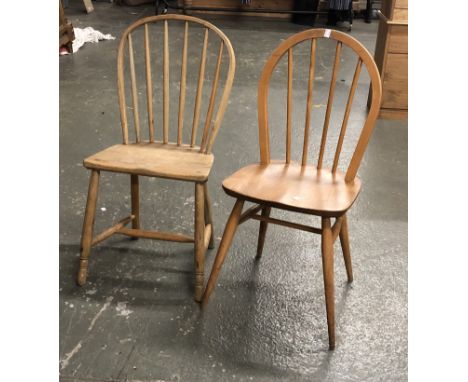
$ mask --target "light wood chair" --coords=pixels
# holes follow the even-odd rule
[[[336,237],[340,238],[349,283],[353,280],[346,214],[360,191],[361,183],[356,174],[375,124],[381,100],[381,81],[377,68],[371,55],[362,44],[347,34],[326,29],[312,29],[295,34],[280,44],[272,54],[264,67],[258,87],[258,108],[260,155],[260,163],[248,165],[238,171],[223,181],[223,188],[228,195],[235,197],[236,201],[227,223],[203,298],[203,304],[206,304],[215,286],[216,281],[238,225],[250,219],[260,220],[257,251],[257,259],[261,256],[268,224],[271,223],[315,233],[321,235],[322,259],[330,350],[335,347],[334,290],[334,260],[333,247]],[[317,166],[307,164],[312,102],[312,96],[318,39],[328,38],[336,41],[336,50],[318,157]],[[270,148],[268,110],[268,95],[271,76],[283,55],[287,55],[287,77],[286,156],[285,160],[270,160]],[[293,49],[297,44],[310,42],[310,62],[308,70],[308,79],[302,159],[300,163],[291,161],[291,144],[293,108],[292,95],[293,73]],[[357,62],[345,109],[331,169],[323,165],[327,137],[342,49],[347,45],[357,56]],[[338,170],[338,164],[355,93],[363,63],[371,79],[372,99],[369,111],[356,145],[354,153],[345,173]],[[321,217],[321,229],[270,217],[273,208],[303,213]],[[242,213],[245,200],[256,204]],[[332,226],[331,218],[337,219]]]
[[[210,200],[207,187],[207,182],[214,158],[212,150],[227,104],[233,81],[235,69],[235,57],[231,43],[224,33],[210,23],[194,17],[178,15],[162,15],[144,18],[134,23],[125,30],[119,44],[117,65],[118,75],[118,93],[123,140],[123,144],[114,145],[85,159],[84,164],[91,172],[81,243],[81,252],[77,282],[82,286],[86,281],[90,251],[92,247],[114,234],[121,234],[136,238],[146,238],[195,244],[195,300],[201,301],[204,283],[204,258],[207,247],[213,248],[213,230]],[[139,187],[139,176],[158,177],[195,183],[195,236],[175,233],[148,231],[140,228]],[[131,214],[110,228],[93,237],[93,229],[100,171],[130,174],[131,182]],[[177,124],[177,138],[174,143],[169,140],[170,113],[169,42],[169,23],[183,23],[183,45],[181,54],[178,113]],[[194,87],[194,108],[190,141],[187,145],[183,143],[183,135],[188,66],[188,60],[197,68],[190,73],[191,77],[198,75],[197,83]],[[151,64],[153,56],[162,61],[162,122],[159,127],[162,137],[160,141],[156,140],[155,109],[153,103],[153,75],[158,76]],[[213,59],[214,72],[212,76],[209,103],[205,105],[206,115],[203,128],[196,135],[202,116],[203,91],[209,77],[204,75],[207,69],[209,41],[217,52],[217,58]],[[136,59],[134,53],[135,40],[131,39],[137,30],[143,35],[144,68],[145,86],[139,93],[137,85]],[[131,143],[129,137],[129,124],[127,118],[126,84],[124,76],[125,69],[129,71],[133,116],[135,142]],[[150,46],[150,28],[152,23],[162,23],[161,35],[156,36],[162,41],[163,53],[153,52]],[[145,93],[149,140],[143,140],[140,130],[140,118],[139,99]],[[199,58],[186,56],[192,39],[188,28],[195,28],[204,35],[200,40],[200,49],[190,46],[190,50],[195,49],[201,53]],[[222,83],[221,69],[222,63],[226,69],[223,92],[219,95],[218,90]],[[127,50],[128,67],[124,64]],[[125,228],[131,222],[133,228]],[[200,144],[196,146],[196,140],[201,140]]]

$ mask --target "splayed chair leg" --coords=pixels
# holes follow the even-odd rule
[[[322,220],[322,257],[323,273],[325,294],[329,342],[329,349],[332,350],[335,348],[335,309],[334,286],[334,264],[333,241],[330,218],[323,217]]]
[[[260,221],[257,250],[256,259],[260,259],[261,258],[265,240],[266,233],[268,225],[268,222],[264,221]],[[261,216],[266,217],[270,217],[271,207],[265,207],[263,208],[262,209]]]
[[[348,231],[347,217],[344,214],[339,236],[343,254],[347,275],[348,281],[350,284],[353,280],[353,274],[351,256],[350,251]]]
[[[77,283],[81,286],[85,284],[88,270],[88,260],[91,248],[95,215],[97,201],[99,182],[99,177],[100,173],[96,170],[91,170],[87,201],[83,226],[81,242],[81,251],[79,263],[79,268],[77,276]]]
[[[213,290],[218,277],[225,258],[230,247],[239,222],[244,202],[243,200],[237,199],[232,211],[226,224],[222,239],[220,244],[218,250],[215,260],[203,297],[203,306],[207,303],[211,294]]]

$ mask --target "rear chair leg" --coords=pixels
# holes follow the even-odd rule
[[[136,217],[132,221],[132,229],[140,229],[140,213],[139,190],[139,179],[138,175],[133,175],[132,173],[131,178],[131,213]],[[137,240],[139,237],[132,237],[132,240]]]
[[[225,258],[229,249],[236,230],[238,225],[244,203],[244,200],[237,199],[229,218],[226,224],[222,239],[220,243],[213,267],[204,293],[203,298],[203,306],[207,303],[210,296],[213,290]]]
[[[324,283],[326,306],[329,341],[329,349],[332,350],[335,348],[335,313],[334,284],[334,264],[333,241],[330,218],[322,217],[322,259]]]
[[[204,186],[204,200],[205,198],[204,205],[204,212],[205,224],[211,224],[211,234],[209,243],[208,247],[209,249],[213,249],[215,245],[214,244],[214,229],[212,215],[212,208],[211,199],[208,192],[207,182],[205,182],[203,188]]]
[[[92,170],[90,177],[87,200],[82,233],[81,244],[81,251],[79,263],[79,268],[77,276],[77,283],[81,286],[85,284],[87,276],[88,266],[88,259],[90,252],[92,240],[95,215],[98,191],[99,183],[99,177],[100,173],[96,170]]]
[[[195,301],[200,302],[203,294],[204,280],[204,273],[205,251],[204,241],[205,221],[204,215],[205,209],[204,184],[200,183],[196,183],[195,186],[195,258]]]
[[[256,258],[259,259],[261,258],[265,240],[266,233],[268,225],[268,221],[260,221],[257,250]],[[271,207],[265,207],[263,208],[262,209],[261,216],[266,217],[270,217]]]
[[[344,259],[347,275],[348,281],[350,284],[353,280],[353,276],[352,265],[350,250],[348,232],[347,218],[345,214],[343,217],[340,233],[339,235]]]

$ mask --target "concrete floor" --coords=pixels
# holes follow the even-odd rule
[[[330,353],[328,349],[319,236],[276,226],[269,227],[263,258],[258,263],[254,261],[258,223],[251,220],[240,227],[209,305],[203,312],[193,300],[193,254],[191,245],[144,240],[132,241],[116,235],[92,250],[88,283],[80,289],[75,283],[80,239],[89,175],[81,164],[85,157],[121,140],[116,90],[116,40],[85,45],[78,53],[60,59],[60,381],[406,381],[407,375],[407,122],[379,120],[359,173],[364,185],[362,193],[349,213],[350,237],[355,277],[353,285],[347,285],[339,244],[335,246],[337,349]],[[306,27],[285,21],[217,16],[207,17],[223,30],[233,43],[238,63],[232,95],[214,151],[216,158],[209,184],[213,202],[217,243],[234,201],[221,190],[222,180],[243,165],[258,161],[256,86],[264,62],[280,40]],[[156,179],[143,179],[141,187],[142,203],[142,224],[146,228],[191,232],[193,221],[193,184]],[[76,28],[89,26],[117,37],[132,21],[152,13],[152,6],[130,8],[95,2],[95,13],[84,15],[79,1],[71,1],[66,13]],[[102,173],[95,228],[97,233],[129,212],[129,176]],[[378,24],[356,20],[352,34],[373,51]],[[272,96],[272,111],[278,119],[284,115],[284,98]],[[357,113],[350,121],[349,135],[355,138],[364,114]],[[343,60],[343,90],[347,87],[354,67]],[[302,223],[314,222],[314,218],[278,212],[276,216],[289,216]],[[273,142],[283,142],[284,126],[272,131]],[[359,106],[366,104],[366,82],[358,90]],[[332,59],[334,51],[331,45],[318,51],[324,59]],[[302,136],[303,112],[296,110],[298,138]],[[327,95],[324,87],[317,101],[316,114],[324,113],[320,98]],[[283,143],[274,145],[273,156],[281,156]],[[206,273],[210,271],[215,251],[207,256]],[[324,63],[317,75],[325,75],[330,66]],[[295,93],[296,104],[305,98],[303,92]],[[280,91],[279,82],[272,87],[272,95]],[[349,159],[351,151],[344,150],[343,157]],[[335,107],[339,109],[343,102],[338,98]]]

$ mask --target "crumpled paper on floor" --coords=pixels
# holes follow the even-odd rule
[[[95,43],[101,40],[112,40],[116,39],[110,34],[104,34],[101,32],[96,30],[91,27],[87,27],[83,29],[74,27],[74,32],[75,38],[72,44],[73,53],[77,52],[86,42],[90,42]]]

